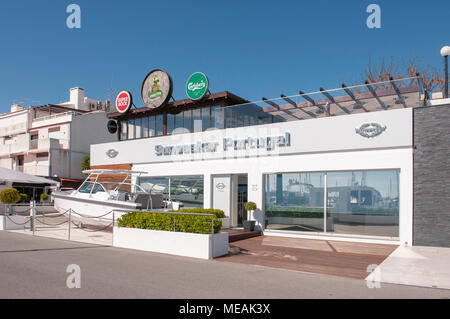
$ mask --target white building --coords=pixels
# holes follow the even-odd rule
[[[448,204],[425,178],[432,174],[421,167],[414,168],[414,158],[425,163],[432,162],[427,156],[432,156],[437,163],[448,163],[445,153],[438,148],[427,150],[424,156],[414,143],[423,139],[434,128],[442,130],[442,134],[429,138],[436,140],[449,137],[448,124],[440,122],[433,112],[442,116],[450,103],[448,99],[432,103],[424,101],[420,83],[413,81],[391,81],[299,95],[250,103],[228,92],[211,94],[198,101],[186,100],[167,103],[160,108],[140,108],[124,113],[109,114],[120,126],[117,142],[91,145],[91,166],[98,168],[127,168],[148,173],[136,181],[142,186],[153,190],[155,185],[166,189],[166,195],[189,206],[223,209],[230,219],[232,227],[240,226],[247,217],[242,205],[247,201],[256,202],[258,209],[252,218],[265,235],[289,236],[403,244],[431,244],[447,246],[449,242]],[[414,195],[431,194],[426,200],[431,203],[423,210],[416,207],[416,219],[414,213]],[[448,169],[440,169],[433,177],[437,185],[448,183]],[[419,115],[424,118],[418,124],[414,119]],[[415,187],[414,179],[421,180],[420,174],[425,176]],[[430,124],[426,130],[421,128],[426,124]]]
[[[85,97],[84,89],[77,87],[70,89],[70,100],[64,103],[24,108],[19,105],[12,105],[10,113],[0,114],[0,167],[21,171],[28,174],[51,178],[78,179],[83,178],[81,171],[81,163],[84,156],[89,155],[89,148],[91,143],[99,143],[111,141],[111,135],[105,131],[107,120],[106,112],[109,107],[109,101],[105,102]]]

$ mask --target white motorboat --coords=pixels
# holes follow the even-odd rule
[[[152,194],[133,182],[133,175],[138,177],[147,172],[143,172],[124,170],[96,169],[83,171],[83,173],[89,175],[78,189],[71,192],[67,192],[57,191],[52,193],[54,201],[54,206],[59,212],[64,213],[70,209],[72,213],[79,216],[100,217],[103,219],[111,219],[114,211],[116,218],[127,212],[143,210],[170,208],[163,200],[163,195]],[[117,182],[118,178],[122,181]]]

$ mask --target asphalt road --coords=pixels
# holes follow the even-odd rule
[[[227,262],[221,262],[195,259],[73,242],[0,231],[0,298],[202,298],[250,298],[254,299],[267,298],[450,298],[450,290],[444,290],[385,284],[381,284],[381,288],[367,288],[366,281],[305,273]],[[78,264],[81,270],[81,288],[67,288],[66,281],[69,275],[66,271],[69,264]]]

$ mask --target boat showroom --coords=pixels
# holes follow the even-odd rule
[[[175,101],[172,97],[173,81],[167,72],[157,69],[149,73],[142,84],[141,97],[145,107],[134,107],[131,92],[121,90],[116,99],[116,112],[109,114],[108,130],[117,136],[117,142],[91,145],[91,169],[120,169],[144,172],[134,181],[147,191],[164,194],[167,200],[179,203],[180,207],[198,207],[222,209],[229,218],[230,227],[240,227],[247,218],[255,220],[257,229],[264,231],[264,235],[316,238],[330,238],[354,241],[449,246],[449,213],[443,216],[439,206],[439,194],[429,191],[432,186],[426,179],[430,177],[447,180],[448,170],[439,171],[421,163],[448,162],[446,152],[435,153],[427,139],[448,138],[449,132],[438,134],[432,132],[448,124],[448,99],[424,100],[420,82],[415,78],[349,86],[306,94],[301,91],[295,95],[250,102],[227,91],[210,93],[208,79],[201,71],[191,75],[185,85],[187,99]],[[248,201],[256,202],[257,210],[248,217],[244,205]],[[430,149],[416,154],[421,142]],[[424,195],[417,206],[413,200]],[[447,221],[441,223],[439,217]]]

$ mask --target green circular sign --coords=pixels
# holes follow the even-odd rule
[[[209,82],[206,76],[206,75],[201,72],[196,72],[189,77],[186,83],[186,93],[188,97],[192,100],[198,100],[204,97],[207,92],[208,92],[209,88]]]

